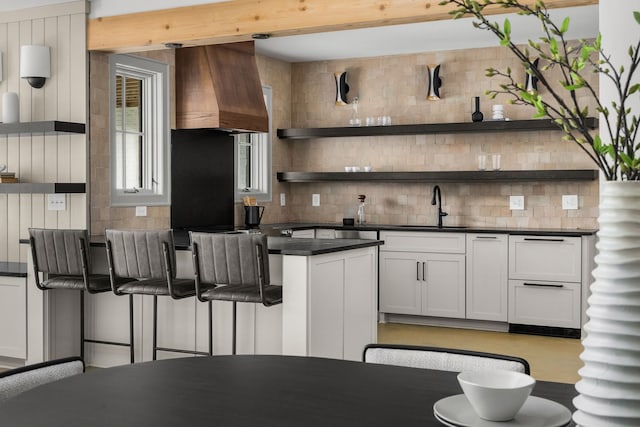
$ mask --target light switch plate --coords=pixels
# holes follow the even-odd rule
[[[143,217],[147,216],[147,206],[136,206],[135,211],[135,215],[138,217]]]
[[[509,201],[509,206],[511,210],[524,210],[524,196],[510,196]]]
[[[286,206],[286,197],[285,193],[280,193],[280,206]]]
[[[320,206],[320,194],[314,194],[316,193],[312,194],[312,206],[316,207]]]
[[[66,210],[66,194],[47,194],[47,207],[49,211],[62,211]]]
[[[578,196],[576,195],[563,195],[562,198],[562,209],[567,210],[577,210],[578,208]]]

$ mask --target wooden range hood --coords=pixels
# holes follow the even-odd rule
[[[183,129],[215,128],[231,131],[239,131],[268,132],[268,117],[255,57],[254,41],[245,42],[180,48],[175,51],[176,111],[176,128]]]

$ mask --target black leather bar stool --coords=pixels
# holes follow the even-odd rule
[[[131,331],[129,343],[89,339],[85,337],[85,291],[91,294],[106,292],[111,290],[110,276],[103,274],[90,274],[90,260],[88,248],[89,239],[87,230],[71,229],[51,229],[29,228],[29,236],[36,286],[43,291],[54,289],[68,289],[80,291],[80,356],[84,361],[84,353],[85,343],[92,343],[130,347],[130,362],[134,363],[134,345],[132,329],[133,322],[132,313],[132,297],[129,302]],[[39,273],[44,273],[48,275],[44,281],[40,281]]]
[[[236,354],[236,317],[237,302],[250,303],[260,303],[268,307],[282,302],[282,287],[270,284],[268,257],[267,236],[258,234],[240,234],[206,233],[190,232],[191,237],[197,297],[201,301],[209,303],[214,300],[231,301],[233,305],[232,354]],[[213,338],[210,334],[210,344]]]
[[[210,341],[208,352],[161,347],[157,346],[157,296],[169,296],[174,299],[181,299],[196,296],[194,279],[176,279],[176,261],[175,248],[172,230],[106,230],[106,245],[109,270],[113,292],[117,295],[153,295],[153,360],[156,360],[157,350],[200,355],[210,355],[212,350]],[[209,336],[211,336],[212,311],[209,305]]]

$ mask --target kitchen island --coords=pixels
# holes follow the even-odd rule
[[[274,354],[319,356],[360,361],[363,345],[377,341],[377,249],[383,242],[376,240],[352,239],[320,240],[270,236],[268,240],[271,283],[283,285],[283,304],[267,308],[257,304],[238,304],[237,352],[247,354]],[[27,359],[29,363],[79,353],[78,326],[79,313],[77,292],[68,291],[41,292],[34,286],[28,286],[29,307],[43,307],[38,313],[29,312],[29,319],[42,319],[38,322],[29,321],[28,330],[29,342]],[[194,298],[179,300],[162,297],[158,299],[158,345],[166,347],[203,351],[208,349],[207,305]],[[87,338],[128,342],[128,298],[105,293],[85,296],[86,310],[85,325]],[[134,337],[136,345],[135,361],[151,360],[152,320],[152,296],[134,295]],[[213,301],[213,354],[230,354],[232,311],[230,302]],[[94,344],[86,344],[86,364],[103,367],[128,363],[128,348]],[[176,237],[177,276],[181,278],[193,277],[192,255],[187,242]],[[91,254],[93,272],[107,272],[104,238],[92,237]],[[177,353],[159,352],[159,358],[178,357]],[[29,272],[28,283],[33,283],[33,278]]]

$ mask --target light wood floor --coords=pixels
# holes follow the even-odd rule
[[[582,366],[582,362],[579,358],[582,348],[581,341],[577,339],[546,337],[541,336],[447,328],[387,323],[378,325],[378,342],[383,343],[389,343],[434,346],[481,351],[505,354],[522,357],[528,361],[531,367],[531,375],[539,380],[574,383],[579,380],[578,369]]]
[[[579,381],[578,370],[582,365],[579,355],[582,351],[581,341],[577,339],[570,339],[472,330],[387,323],[378,325],[378,342],[385,343],[420,345],[446,347],[498,353],[518,356],[526,359],[530,363],[532,376],[540,380],[573,383]],[[6,369],[0,368],[0,372]]]

